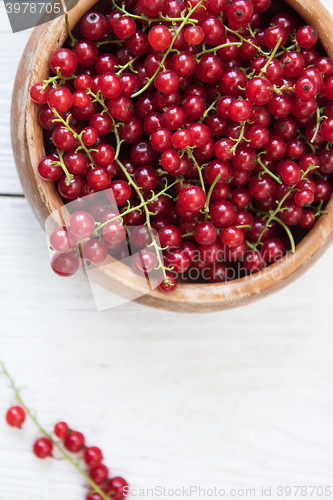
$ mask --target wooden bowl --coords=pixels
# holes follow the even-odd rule
[[[297,246],[296,253],[287,255],[277,263],[254,275],[226,283],[206,284],[179,284],[175,292],[169,294],[165,294],[156,289],[147,294],[146,284],[128,267],[109,256],[107,262],[113,266],[102,266],[101,277],[107,286],[125,296],[127,292],[136,296],[143,294],[137,301],[150,306],[181,312],[209,312],[244,305],[264,296],[283,287],[299,276],[318,259],[332,241],[333,225],[333,196],[327,206],[328,215],[322,216],[311,231]],[[45,182],[37,174],[37,163],[45,155],[42,130],[38,122],[39,107],[29,99],[29,90],[33,83],[47,78],[49,74],[48,61],[52,52],[62,46],[67,36],[63,17],[49,23],[35,28],[23,53],[17,72],[14,88],[11,115],[11,129],[13,149],[18,172],[25,194],[38,220],[44,227],[46,218],[61,207],[63,203],[53,183]],[[325,7],[317,0],[286,0],[308,24],[313,25],[318,31],[321,42],[328,55],[333,59],[333,22]],[[80,0],[77,6],[70,11],[69,16],[70,27],[74,27],[84,13],[93,7],[97,0]],[[272,1],[276,3],[276,10],[284,12],[281,2]],[[68,220],[68,212],[63,210],[65,222]],[[57,223],[64,223],[58,217]]]

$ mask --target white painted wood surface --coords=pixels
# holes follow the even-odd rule
[[[333,248],[304,276],[281,292],[245,308],[207,315],[179,315],[147,309],[133,303],[100,313],[96,312],[88,284],[83,275],[64,281],[50,271],[44,236],[24,198],[1,196],[0,204],[0,356],[19,385],[27,387],[22,394],[29,405],[38,411],[39,420],[49,429],[59,419],[66,419],[71,426],[85,433],[89,444],[101,445],[112,474],[125,476],[133,487],[148,488],[159,486],[170,488],[195,485],[205,488],[222,488],[231,496],[230,489],[256,488],[256,498],[261,497],[261,486],[272,486],[271,498],[278,498],[276,486],[330,486],[333,495],[333,371],[332,268]],[[31,445],[38,433],[30,422],[20,431],[8,429],[2,417],[14,397],[5,378],[0,375],[0,500],[66,500],[85,499],[82,481],[66,462],[39,461],[31,454]],[[0,81],[1,143],[0,194],[21,194],[10,152],[8,121],[10,93],[16,65],[28,34],[11,34],[0,2]],[[324,2],[333,12],[333,1]],[[204,498],[194,492],[191,498]],[[323,498],[315,492],[311,498]]]

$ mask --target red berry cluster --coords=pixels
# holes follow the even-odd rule
[[[35,456],[41,459],[45,459],[51,456],[55,447],[68,459],[67,451],[76,454],[80,454],[82,461],[87,472],[83,472],[93,489],[86,497],[86,500],[103,500],[107,499],[122,500],[125,496],[124,488],[128,487],[126,480],[120,477],[109,478],[109,471],[105,464],[102,463],[103,458],[102,451],[97,447],[86,447],[84,435],[80,432],[70,430],[66,422],[58,422],[54,427],[54,440],[50,435],[46,434],[36,440],[33,446],[33,452]],[[6,421],[9,426],[20,428],[26,420],[26,412],[22,406],[13,406],[6,412]],[[56,440],[55,442],[56,437],[62,441],[63,449]]]
[[[164,278],[159,288],[166,293],[176,290],[177,275],[196,270],[196,276],[216,282],[239,277],[235,270],[241,268],[241,275],[250,274],[283,257],[288,248],[295,252],[294,236],[298,241],[313,227],[332,191],[329,175],[333,172],[333,61],[315,50],[319,35],[312,26],[296,26],[296,19],[290,14],[276,14],[265,27],[262,23],[262,13],[270,7],[270,0],[126,0],[122,6],[115,4],[106,13],[88,12],[81,19],[78,41],[69,30],[69,45],[54,52],[50,60],[50,68],[55,75],[31,88],[31,98],[40,105],[39,122],[44,129],[47,154],[38,164],[39,175],[46,181],[56,181],[59,193],[67,201],[75,201],[68,227],[56,227],[49,242],[56,252],[51,263],[54,271],[63,276],[73,275],[79,266],[77,244],[82,242],[83,257],[98,266],[110,253],[119,259],[129,237],[141,253],[133,255],[133,269],[141,273],[160,268]]]

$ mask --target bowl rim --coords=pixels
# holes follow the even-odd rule
[[[327,215],[320,217],[316,224],[297,246],[295,254],[288,253],[279,261],[269,266],[258,273],[229,282],[213,283],[179,283],[173,293],[165,294],[157,288],[147,293],[146,287],[142,285],[142,279],[127,266],[109,256],[99,270],[106,277],[120,286],[126,287],[143,294],[137,301],[151,306],[178,311],[204,312],[239,306],[262,297],[284,286],[303,272],[326,250],[333,237],[333,194],[326,207]],[[15,161],[23,189],[39,221],[43,227],[47,217],[52,214],[57,224],[67,225],[69,217],[67,210],[57,211],[63,203],[54,183],[44,181],[38,176],[37,169],[38,162],[45,154],[42,129],[38,122],[38,112],[40,107],[30,100],[29,91],[32,84],[46,78],[50,72],[46,63],[53,51],[62,46],[67,36],[63,16],[43,25],[35,28],[28,41],[18,68],[13,91],[11,118],[11,134]],[[313,25],[318,31],[320,40],[328,55],[333,59],[333,42],[330,37],[333,30],[333,22],[326,8],[317,0],[285,0],[306,22]],[[69,13],[69,23],[71,27],[76,25],[83,13],[91,9],[98,0],[81,0]]]

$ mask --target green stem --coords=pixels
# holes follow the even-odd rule
[[[257,157],[257,160],[259,164],[263,169],[265,173],[271,176],[274,180],[280,184],[282,184],[282,181],[274,174],[268,169],[267,168],[262,162],[259,155],[267,153],[265,152],[261,152],[263,153],[259,153]]]
[[[188,147],[186,148],[185,148],[187,153],[189,157],[194,163],[199,174],[200,183],[202,188],[205,193],[206,193],[204,180],[202,174],[202,167],[199,166],[193,154],[191,149]]]
[[[55,108],[52,108],[53,113],[57,116],[57,120],[52,120],[54,121],[58,121],[62,123],[67,130],[71,132],[76,139],[80,142],[80,149],[84,150],[90,162],[90,164],[92,168],[96,168],[97,166],[93,160],[89,150],[87,148],[83,142],[82,137],[82,131],[79,135],[69,124],[68,121],[71,115],[68,115],[67,119],[65,121],[56,110]]]
[[[169,47],[164,54],[160,63],[153,76],[147,80],[147,83],[138,91],[131,96],[132,98],[136,97],[145,91],[155,79],[155,78],[162,68],[163,66],[164,68],[164,63],[169,54],[178,35],[182,29],[186,24],[189,24],[188,21],[193,13],[197,8],[201,6],[203,0],[200,0],[198,4],[190,10],[186,16],[183,20],[179,27],[175,32],[170,45]]]
[[[313,154],[316,154],[316,150],[313,144],[309,142],[305,136],[301,131],[299,128],[297,131],[298,133],[297,138],[301,138],[310,148],[311,149]]]
[[[268,67],[270,63],[274,57],[282,41],[282,38],[279,38],[278,42],[277,42],[275,47],[271,53],[265,65],[262,69],[260,73],[260,77],[261,76],[265,73],[266,73]]]
[[[70,28],[69,24],[68,13],[65,13],[65,18],[66,28],[68,36],[70,39],[70,45],[73,46],[77,41],[77,39],[75,39]]]
[[[225,27],[226,32],[227,32],[231,33],[239,38],[242,42],[246,42],[247,43],[253,47],[257,49],[257,51],[261,53],[261,54],[266,57],[269,55],[265,52],[259,47],[251,42],[247,40],[237,31],[235,31],[226,26]]]
[[[129,67],[133,73],[138,73],[133,69],[132,65],[135,61],[141,57],[142,56],[135,56],[134,58],[129,61],[123,66],[121,68],[116,74],[119,76],[123,73],[123,71]]]
[[[58,149],[57,148],[57,152],[59,157],[59,161],[55,161],[54,164],[61,166],[61,167],[65,173],[66,177],[66,183],[68,187],[70,184],[70,182],[73,177],[68,171],[63,160],[63,156],[64,152]]]
[[[203,121],[208,115],[211,110],[214,109],[215,105],[218,101],[220,98],[219,96],[206,110],[203,115],[199,120],[199,122],[203,122]]]
[[[196,58],[198,58],[202,55],[213,52],[215,53],[220,49],[231,46],[238,46],[238,47],[242,45],[242,42],[229,42],[231,43],[226,43],[201,52],[197,54],[196,53]]]
[[[8,379],[14,391],[16,398],[21,405],[32,420],[39,429],[53,444],[59,451],[67,461],[69,461],[84,478],[88,482],[95,492],[101,496],[103,500],[109,500],[109,498],[99,487],[79,466],[63,449],[58,442],[54,440],[50,434],[40,425],[36,418],[32,413],[30,409],[24,403],[14,382],[11,378],[4,365],[1,361],[0,365],[5,375]]]
[[[218,181],[220,177],[220,174],[218,174],[211,185],[207,195],[205,207],[205,220],[209,219],[208,218],[209,212],[209,205],[211,196],[214,188]]]
[[[162,261],[160,253],[160,249],[157,244],[155,236],[154,236],[150,221],[150,212],[147,206],[147,201],[144,199],[140,189],[135,183],[130,175],[127,170],[121,162],[120,163],[119,159],[116,160],[122,171],[126,177],[129,185],[133,187],[140,199],[142,207],[144,208],[146,216],[146,224],[152,239],[152,246],[154,247],[156,255],[158,262],[158,269],[161,267],[164,278],[164,283],[169,283],[166,273],[166,270]],[[149,199],[148,202],[149,204]]]
[[[319,131],[320,125],[320,110],[319,105],[316,110],[316,127],[313,135],[310,141],[311,144],[313,144],[316,138]]]
[[[243,139],[247,142],[251,142],[244,138],[244,133],[246,122],[246,121],[242,122],[241,123],[241,128],[238,139],[231,139],[236,142],[235,143],[233,147],[228,150],[233,153],[234,156],[238,146],[242,139]]]
[[[117,40],[111,39],[107,39],[96,43],[96,45],[98,48],[103,45],[108,44],[115,44],[122,45],[120,44],[125,43],[125,40],[120,40],[122,39]]]

